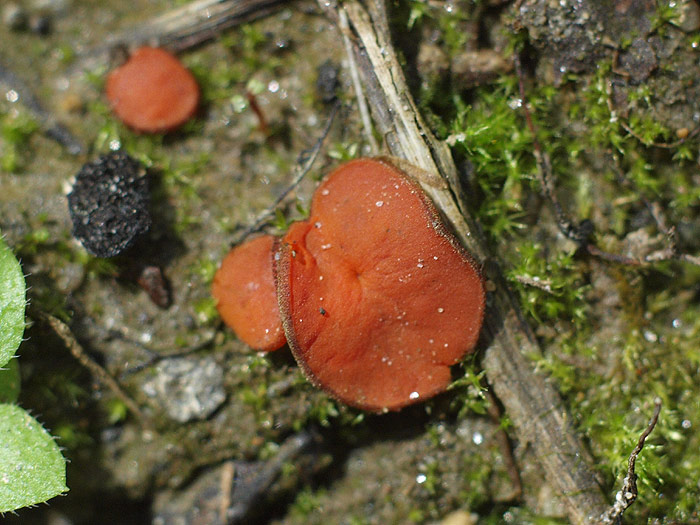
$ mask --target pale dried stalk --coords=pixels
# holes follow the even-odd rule
[[[343,41],[348,58],[351,76],[360,115],[363,125],[366,139],[371,149],[373,155],[379,155],[379,146],[374,136],[371,118],[362,86],[358,70],[355,63],[351,41],[348,35],[350,33],[347,18],[346,12],[342,10],[338,12],[339,18],[339,24],[343,37]]]
[[[115,41],[130,44],[150,44],[168,48],[174,51],[180,51],[201,43],[217,36],[224,30],[246,21],[263,16],[289,2],[283,0],[195,0],[167,12],[156,18],[149,20],[142,25],[116,36]]]
[[[485,339],[490,343],[482,361],[489,381],[504,406],[515,427],[519,441],[530,446],[541,466],[548,482],[564,502],[570,521],[576,525],[594,522],[607,507],[601,488],[592,468],[592,459],[575,432],[573,419],[564,406],[556,390],[544,376],[536,371],[533,362],[526,356],[537,355],[540,351],[530,328],[523,320],[517,305],[495,264],[485,264],[485,275],[495,286],[495,291],[490,294],[484,329]],[[345,10],[350,26],[347,36],[354,41],[356,58],[377,126],[383,135],[392,154],[408,161],[428,173],[440,175],[439,181],[434,177],[421,177],[421,184],[452,225],[463,243],[482,262],[493,261],[473,219],[464,205],[456,168],[447,146],[436,139],[425,124],[411,96],[389,37],[388,26],[382,0],[367,0],[368,9],[357,0],[346,0],[339,6],[330,5],[324,0],[320,0],[321,7],[337,20],[339,10]]]
[[[80,53],[77,61],[70,69],[74,73],[101,67],[115,58],[115,51],[124,48],[129,49],[144,45],[163,47],[173,52],[181,52],[217,37],[225,30],[240,24],[269,14],[289,4],[289,0],[193,0],[183,5],[168,11],[137,26],[129,28],[108,37],[104,43]]]

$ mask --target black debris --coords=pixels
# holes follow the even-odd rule
[[[102,156],[96,161],[87,163],[82,167],[68,196],[69,209],[73,223],[73,234],[91,254],[100,257],[110,257],[118,255],[131,245],[140,235],[148,231],[151,225],[151,218],[149,210],[149,190],[146,172],[139,162],[122,151],[117,151]]]
[[[338,74],[339,76],[338,68],[334,63],[329,60],[318,67],[317,72],[316,91],[319,97],[324,104],[331,104],[336,100],[339,83]]]
[[[40,14],[35,14],[29,17],[29,29],[34,33],[40,36],[46,36],[51,33],[52,25],[52,19],[48,15]]]

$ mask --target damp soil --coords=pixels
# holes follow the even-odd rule
[[[465,523],[532,522],[538,515],[565,524],[564,509],[548,489],[524,442],[515,452],[525,489],[518,494],[498,432],[499,424],[487,415],[459,410],[454,391],[396,414],[370,415],[337,404],[306,383],[287,348],[270,355],[254,354],[220,323],[209,294],[212,274],[236,237],[272,204],[290,183],[301,161],[320,137],[337,98],[343,103],[315,165],[266,228],[275,234],[304,213],[316,182],[341,160],[370,153],[356,108],[346,54],[337,30],[312,2],[293,2],[180,54],[202,86],[203,102],[196,118],[181,130],[163,137],[138,136],[113,119],[101,90],[110,61],[90,58],[112,35],[119,34],[169,9],[171,1],[141,0],[126,3],[85,0],[28,1],[28,14],[43,13],[52,22],[46,35],[0,24],[0,66],[14,75],[0,77],[0,110],[6,130],[24,118],[38,125],[21,140],[6,131],[0,138],[1,154],[16,156],[16,163],[0,170],[0,230],[22,261],[32,306],[67,321],[79,343],[142,409],[144,419],[136,418],[104,383],[84,369],[52,330],[32,318],[19,353],[22,378],[21,406],[32,411],[57,438],[68,461],[68,493],[39,508],[21,510],[6,523],[224,523],[221,505],[227,482],[236,486],[229,502],[243,523],[436,523],[450,514]],[[688,33],[673,28],[678,38],[651,38],[650,5],[632,2],[638,33],[621,33],[598,3],[587,14],[532,0],[516,4],[489,2],[475,10],[470,2],[455,4],[465,12],[464,31],[471,29],[470,19],[480,19],[479,35],[463,50],[485,64],[473,72],[461,64],[450,81],[450,63],[463,64],[465,54],[449,49],[438,28],[398,36],[417,95],[429,84],[464,83],[462,93],[512,72],[502,31],[516,27],[529,34],[527,72],[544,84],[560,87],[566,74],[595,76],[600,59],[612,58],[621,72],[610,94],[624,116],[639,110],[681,135],[698,127],[698,58],[688,46]],[[82,165],[120,147],[143,163],[148,172],[152,223],[149,232],[118,256],[104,260],[90,255],[73,237],[66,195]],[[621,291],[607,270],[591,271],[596,320],[621,310],[633,291]],[[156,302],[138,282],[144,268],[157,268],[164,279],[149,286],[164,287],[169,300]],[[617,338],[626,328],[624,312],[614,316],[591,341],[592,347]],[[83,148],[77,155],[46,131],[59,121]],[[685,246],[696,249],[697,216],[683,217]],[[545,213],[541,223],[531,225],[538,236],[556,235],[552,217]],[[650,103],[629,94],[646,81],[659,96]],[[556,341],[558,326],[540,326],[537,335]],[[23,104],[33,91],[45,114]],[[432,100],[429,109],[438,120],[445,102]],[[690,292],[681,299],[696,305],[698,299]],[[606,159],[593,159],[589,166],[603,165]],[[410,15],[399,9],[402,24]]]

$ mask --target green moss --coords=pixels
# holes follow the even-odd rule
[[[411,0],[406,7],[405,19],[405,27],[410,31],[424,23],[429,22],[435,29],[436,33],[440,35],[440,44],[448,53],[450,57],[454,57],[466,48],[468,41],[474,37],[467,29],[467,23],[473,19],[473,13],[482,2],[477,1],[469,2],[462,2],[457,6],[452,5],[432,4],[423,0]]]
[[[199,323],[203,326],[211,325],[220,318],[216,307],[216,300],[212,297],[207,297],[195,301],[193,308]]]
[[[0,104],[0,139],[2,139],[0,151],[0,167],[4,172],[15,173],[20,173],[29,160],[26,153],[29,140],[39,127],[37,121],[25,110],[20,107],[9,107],[4,104]]]
[[[640,283],[630,287],[624,275],[620,279],[621,293],[628,310],[623,315],[624,323],[616,332],[620,340],[598,341],[594,333],[583,336],[579,333],[564,343],[564,353],[549,355],[537,363],[556,378],[561,390],[567,394],[582,431],[589,438],[612,493],[620,487],[627,468],[627,459],[652,414],[654,398],[659,397],[664,404],[659,422],[637,462],[640,495],[637,503],[626,513],[630,522],[642,522],[644,516],[665,516],[684,522],[696,511],[700,488],[686,480],[695,478],[700,461],[697,456],[698,436],[692,426],[700,415],[700,390],[695,379],[699,356],[695,343],[700,332],[697,306],[678,312],[678,304],[668,300],[669,292],[651,293],[649,289],[639,289]],[[583,367],[572,364],[567,356],[573,356],[576,363],[589,363]]]
[[[294,500],[290,507],[290,517],[295,522],[302,522],[320,507],[320,503],[326,492],[325,489],[319,489],[315,491],[308,487],[306,487],[299,491],[298,491]]]
[[[662,36],[667,29],[669,23],[674,24],[681,16],[682,5],[674,1],[664,0],[656,2],[656,10],[651,18],[653,31]]]
[[[456,394],[451,402],[452,408],[457,412],[460,419],[476,414],[482,415],[487,413],[488,401],[485,395],[486,389],[484,377],[486,372],[477,368],[477,364],[471,356],[462,365],[463,370],[458,379],[452,382],[448,389]]]
[[[562,319],[575,323],[584,324],[588,311],[585,293],[589,287],[586,283],[583,271],[575,261],[573,253],[557,252],[549,255],[541,244],[525,240],[516,246],[517,257],[507,275],[513,287],[518,290],[524,310],[539,323]]]
[[[453,98],[456,118],[445,123],[441,131],[456,153],[474,166],[468,182],[474,191],[470,195],[479,221],[503,263],[508,278],[544,347],[544,357],[536,358],[538,367],[555,379],[575,415],[582,433],[589,439],[611,496],[618,490],[627,467],[627,459],[653,411],[653,399],[658,396],[665,402],[662,416],[638,462],[640,499],[628,512],[629,522],[645,522],[650,515],[685,521],[698,511],[698,488],[695,482],[700,464],[697,453],[700,388],[695,380],[700,355],[691,341],[699,335],[698,303],[684,292],[700,272],[688,265],[663,263],[642,271],[596,262],[562,239],[545,202],[536,207],[541,195],[537,179],[533,138],[526,126],[516,77],[507,75],[495,85]],[[653,118],[654,94],[645,83],[629,91],[630,112],[624,117],[611,110],[609,84],[612,74],[610,62],[602,62],[591,77],[568,75],[560,87],[526,85],[529,106],[541,146],[552,157],[554,190],[574,222],[591,217],[596,227],[596,241],[601,248],[619,253],[621,242],[638,227],[632,223],[646,212],[645,201],[660,202],[670,224],[697,223],[700,194],[696,180],[697,140],[658,149],[653,143],[675,141],[669,129]],[[466,365],[464,377],[455,383],[456,401],[477,414],[485,408],[476,371]],[[616,284],[606,290],[590,277],[594,269]],[[515,509],[520,523],[546,523]],[[613,301],[620,306],[604,312],[594,298]],[[503,517],[502,510],[491,520],[484,516],[484,523],[497,523]],[[655,224],[649,220],[640,224],[653,235]]]
[[[526,125],[516,76],[506,75],[493,85],[465,92],[439,80],[420,86],[421,108],[432,108],[434,128],[451,143],[464,171],[470,202],[545,352],[535,363],[558,383],[581,431],[587,437],[612,497],[626,468],[627,457],[650,416],[656,395],[665,402],[661,419],[639,459],[640,500],[630,509],[627,522],[642,523],[650,516],[688,522],[698,510],[700,391],[697,382],[700,307],[695,294],[699,271],[676,262],[641,271],[615,267],[576,252],[576,245],[561,238],[537,184],[533,137]],[[662,204],[671,224],[684,224],[692,231],[697,223],[700,186],[697,182],[697,138],[663,151],[651,143],[675,140],[668,129],[653,118],[654,90],[643,83],[629,92],[630,113],[624,117],[611,111],[609,89],[613,65],[603,62],[594,74],[567,75],[560,86],[534,86],[526,79],[528,99],[540,143],[553,159],[555,188],[568,213],[577,220],[589,218],[595,222],[598,245],[615,252],[633,230],[643,228],[654,234],[654,223],[636,220],[646,212],[645,198]],[[229,373],[231,402],[217,419],[233,409],[255,414],[242,445],[235,436],[212,439],[203,427],[216,421],[197,423],[198,432],[181,434],[195,456],[206,442],[211,456],[216,448],[266,458],[277,452],[278,433],[319,425],[354,443],[373,428],[361,412],[344,407],[309,385],[288,358],[257,354],[242,356],[242,347],[228,331],[217,340],[217,351],[230,351],[230,361],[245,365]],[[201,119],[189,123],[177,139],[136,135],[115,120],[104,101],[91,102],[86,118],[95,153],[121,146],[157,172],[154,203],[174,203],[173,228],[190,239],[201,222],[200,178],[214,167],[215,155],[197,153],[196,136],[205,129]],[[255,23],[227,32],[212,48],[223,56],[212,62],[209,48],[187,53],[184,58],[201,84],[205,106],[224,113],[250,111],[245,91],[261,91],[265,79],[283,65],[279,50],[273,49],[263,24]],[[442,465],[433,459],[421,467],[426,478],[407,518],[418,523],[441,519],[449,508],[478,509],[481,523],[563,523],[531,515],[527,509],[495,505],[483,482],[494,475],[492,468],[499,450],[480,456],[460,457],[459,498],[447,499]],[[450,13],[443,4],[415,0],[409,2],[403,26],[418,30],[420,23],[433,25],[450,57],[462,51],[469,36],[463,29],[479,2],[465,2]],[[19,248],[25,258],[54,252],[57,258],[86,265],[89,277],[114,274],[115,267],[70,246],[68,231],[56,242],[55,227],[47,218],[33,217]],[[471,418],[486,411],[482,372],[470,358],[454,373],[460,377],[451,387],[451,405],[428,403],[436,422],[450,417]],[[330,489],[299,491],[289,512],[299,523],[315,513]],[[191,280],[200,291],[210,282],[216,263],[199,259],[177,281]],[[44,393],[50,400],[53,387],[78,407],[91,400],[73,377],[58,378],[69,386],[53,385]],[[326,155],[341,162],[357,156],[361,142],[331,137]],[[34,130],[5,114],[0,119],[10,124],[10,141],[31,146]],[[35,302],[44,310],[65,308],[63,295],[34,286]],[[57,424],[65,444],[78,448],[84,443],[79,425]],[[286,164],[285,155],[266,143],[250,148],[267,162]],[[200,322],[207,325],[217,317],[209,298],[191,305]],[[661,2],[654,25],[661,33],[678,10]],[[3,162],[19,173],[31,158],[19,148]],[[441,448],[437,423],[424,431],[432,452]],[[106,420],[115,421],[123,418],[121,403],[105,404]],[[527,35],[521,32],[510,35],[512,49],[522,49]],[[101,90],[104,71],[97,71],[90,79],[96,91]],[[276,226],[284,231],[290,219],[280,210]],[[604,291],[594,277],[602,273],[612,285]],[[306,215],[308,208],[288,206],[289,215]],[[66,50],[59,50],[58,61],[71,60]],[[176,345],[187,346],[187,338],[178,336]],[[366,518],[348,517],[350,522],[365,523]],[[99,322],[100,307],[89,311]],[[234,229],[222,219],[222,230]],[[500,7],[488,6],[491,17]],[[601,305],[618,296],[611,307]]]
[[[334,142],[329,145],[327,153],[329,157],[338,161],[339,162],[345,162],[357,158],[360,144],[357,142]]]
[[[520,197],[527,181],[527,174],[533,172],[532,139],[520,115],[516,110],[519,98],[516,92],[516,85],[514,77],[504,77],[495,88],[479,89],[472,105],[456,97],[457,116],[450,126],[450,133],[446,140],[454,146],[455,151],[469,159],[478,175],[475,181],[480,193],[477,216],[493,240],[512,234],[522,227],[523,208]]]

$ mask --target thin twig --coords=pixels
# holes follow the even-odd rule
[[[667,248],[661,251],[647,256],[642,260],[632,260],[632,262],[625,264],[642,265],[646,263],[653,263],[670,260],[676,260],[700,266],[700,257],[694,256],[689,254],[681,253],[678,248],[676,230],[675,226],[669,226],[668,220],[661,204],[656,201],[651,201],[642,194],[640,199],[651,215],[655,222],[659,231],[667,237]],[[618,183],[627,188],[634,190],[636,189],[625,175],[620,165],[621,162],[618,154],[613,153],[613,171]]]
[[[65,344],[71,353],[78,361],[82,365],[89,370],[92,375],[101,383],[112,391],[124,404],[127,408],[139,421],[145,428],[150,426],[149,420],[129,395],[125,392],[114,378],[85,351],[74,336],[69,326],[54,316],[40,311],[33,311],[30,315],[38,318],[49,325]]]
[[[127,337],[120,333],[116,333],[115,338],[133,345],[144,351],[148,354],[148,358],[143,362],[130,367],[123,371],[119,377],[124,378],[139,372],[158,363],[167,359],[172,359],[186,357],[205,349],[211,346],[215,339],[217,333],[213,333],[202,341],[178,351],[174,352],[164,349],[156,349],[148,346],[134,339]]]
[[[532,120],[528,105],[524,83],[524,76],[519,56],[514,54],[514,63],[517,76],[520,96],[527,126],[532,136],[533,144],[533,152],[536,161],[538,178],[543,195],[554,211],[557,224],[560,230],[565,236],[581,245],[585,245],[592,232],[588,227],[575,226],[573,221],[564,210],[557,197],[553,181],[551,159],[548,153],[544,151],[537,137],[537,131]]]
[[[288,187],[277,197],[273,203],[269,206],[256,218],[254,222],[237,235],[235,239],[232,243],[233,246],[237,245],[253,233],[259,231],[268,219],[274,215],[275,211],[280,204],[300,183],[310,170],[318,156],[327,137],[335,117],[340,107],[340,102],[336,101],[332,108],[325,127],[320,136],[311,149],[302,153],[303,159],[297,167],[297,173]]]
[[[372,123],[363,88],[360,79],[359,73],[355,59],[350,38],[351,33],[348,23],[347,14],[342,10],[338,11],[339,19],[339,25],[349,63],[349,68],[352,80],[361,120],[363,124],[366,139],[370,146],[372,155],[377,155],[380,151],[376,140],[374,136]]]
[[[622,523],[622,516],[627,509],[632,505],[638,496],[637,481],[637,475],[635,472],[636,461],[644,446],[646,440],[657,424],[662,404],[658,397],[655,401],[655,407],[653,415],[646,428],[639,438],[637,443],[628,460],[628,466],[627,473],[623,481],[622,489],[616,495],[614,504],[600,517],[600,525],[617,525]]]
[[[229,460],[224,463],[221,470],[220,487],[219,519],[220,523],[226,523],[227,519],[228,510],[231,505],[231,499],[236,471],[236,467],[234,461]]]
[[[105,62],[116,47],[130,48],[145,44],[167,48],[174,52],[181,52],[215,38],[224,31],[242,23],[267,15],[288,4],[288,0],[194,0],[170,10],[137,26],[128,28],[109,37],[106,43],[88,50],[79,57],[75,65],[76,70],[90,69]]]
[[[644,262],[637,259],[618,254],[613,254],[600,249],[596,246],[590,243],[585,246],[585,250],[591,255],[598,258],[609,262],[629,266],[641,266]]]
[[[515,275],[514,278],[516,281],[524,285],[534,287],[551,294],[553,293],[552,286],[552,281],[545,279],[541,279],[538,277],[533,277],[525,275]]]

